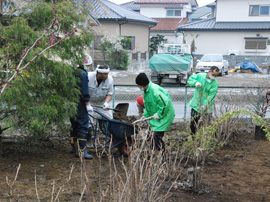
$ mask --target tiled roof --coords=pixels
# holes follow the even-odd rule
[[[158,22],[153,19],[149,18],[138,13],[125,8],[121,6],[106,0],[84,0],[84,3],[89,3],[93,6],[90,7],[92,15],[100,21],[104,20],[109,21],[126,21],[130,22],[146,24],[151,25],[156,25],[157,23]]]
[[[134,1],[130,1],[132,2],[129,2],[121,4],[120,5],[131,10],[138,11],[140,10],[140,5],[138,4],[134,4]]]
[[[209,15],[207,14],[211,14],[211,10],[212,10],[210,7],[205,6],[197,8],[197,10],[192,13],[189,17],[190,22],[191,21],[194,20],[197,20],[204,16]]]
[[[189,0],[135,0],[134,3],[137,4],[181,4],[179,3],[185,4],[189,3]]]
[[[151,31],[176,31],[176,30],[178,26],[186,24],[188,21],[188,19],[186,18],[154,18],[155,20],[159,22],[156,26],[151,28]]]
[[[216,31],[229,30],[227,31],[234,30],[243,30],[247,31],[252,30],[269,30],[270,28],[270,22],[216,22],[216,18],[212,18],[204,20],[203,20],[184,25],[178,27],[177,30],[180,31]]]

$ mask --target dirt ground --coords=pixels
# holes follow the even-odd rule
[[[254,134],[244,133],[233,137],[228,145],[213,153],[207,162],[203,170],[202,181],[206,191],[202,194],[185,191],[178,188],[172,189],[171,196],[168,201],[175,202],[184,201],[182,202],[191,201],[214,202],[218,201],[231,202],[241,201],[245,202],[264,201],[270,201],[270,146],[268,141],[254,140]],[[6,181],[6,177],[8,177],[9,182],[13,180],[19,163],[21,166],[17,180],[14,185],[12,190],[16,189],[13,194],[18,201],[37,201],[35,183],[35,172],[36,176],[38,194],[41,202],[51,201],[51,195],[53,184],[55,184],[55,194],[59,187],[63,185],[59,201],[79,201],[81,187],[78,183],[81,178],[81,174],[80,170],[81,164],[79,159],[74,157],[74,154],[70,154],[68,144],[61,148],[45,147],[26,147],[16,144],[5,144],[2,145],[2,154],[0,154],[0,201],[3,202],[9,201],[8,196],[8,187]],[[93,184],[95,190],[107,185],[109,172],[107,157],[97,158],[93,150],[94,159],[87,161],[86,165],[88,177]],[[72,176],[72,180],[66,184],[72,165],[74,165],[74,170]],[[163,187],[165,188],[171,186],[168,182]],[[98,188],[97,184],[101,185]]]

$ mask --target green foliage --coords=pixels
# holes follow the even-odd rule
[[[80,63],[80,56],[93,39],[93,35],[88,32],[82,25],[87,20],[82,12],[77,12],[78,4],[74,4],[68,0],[64,0],[56,2],[55,6],[57,19],[62,19],[61,26],[54,26],[29,53],[23,62],[23,66],[37,54],[49,46],[49,42],[53,35],[56,35],[57,40],[75,28],[79,30],[80,34],[74,34],[64,40],[59,44],[46,52],[35,60],[25,69],[18,72],[18,76],[10,83],[11,86],[4,91],[1,97],[0,113],[7,123],[12,123],[12,127],[17,127],[36,137],[41,137],[49,133],[52,128],[62,129],[63,123],[76,114],[76,110],[79,99],[79,91],[77,87],[78,80],[73,76],[77,70],[75,67]],[[22,14],[18,17],[12,17],[9,22],[0,23],[0,78],[3,85],[7,75],[3,73],[6,69],[5,63],[8,43],[9,45],[9,75],[13,74],[21,59],[21,54],[26,47],[32,46],[36,39],[41,36],[45,28],[49,26],[54,15],[53,4],[40,1],[28,4],[28,6],[22,10]]]
[[[132,38],[128,37],[125,37],[123,35],[120,41],[121,41],[121,44],[124,50],[125,49],[126,50],[131,49]]]
[[[156,51],[158,50],[158,46],[163,42],[165,41],[164,38],[164,36],[159,34],[156,35],[158,36],[151,37],[150,42],[150,50],[151,52]]]
[[[110,40],[106,37],[106,36],[102,38],[101,43],[100,49],[101,49],[103,53],[104,61],[108,60],[110,66],[117,69],[122,70],[126,70],[129,64],[129,58],[126,50],[124,49],[129,47],[132,39],[125,37],[120,37],[114,42]]]

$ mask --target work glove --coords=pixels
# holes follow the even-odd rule
[[[88,113],[92,113],[93,111],[93,109],[91,105],[86,105],[86,109]]]
[[[108,103],[106,101],[103,106],[104,111],[105,110],[109,110],[109,106],[110,107]]]
[[[154,120],[155,119],[160,119],[159,115],[156,113],[153,115]]]
[[[202,84],[200,82],[196,82],[195,86],[198,88],[198,87],[202,87]]]
[[[206,105],[202,105],[200,108],[200,111],[203,112],[207,109],[207,106]]]

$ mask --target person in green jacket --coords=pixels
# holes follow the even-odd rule
[[[190,76],[188,83],[191,87],[195,86],[195,90],[192,98],[189,103],[189,105],[191,108],[191,122],[190,127],[192,134],[195,134],[197,128],[198,122],[201,116],[201,112],[207,114],[209,118],[211,114],[213,109],[213,106],[218,89],[219,85],[217,79],[216,81],[216,77],[219,73],[219,68],[215,66],[212,66],[209,71],[207,75],[207,73],[200,73]]]
[[[169,127],[173,121],[175,116],[175,111],[170,97],[168,92],[163,88],[151,82],[148,78],[145,73],[139,73],[136,78],[136,83],[143,92],[143,101],[145,109],[142,118],[146,117],[145,118],[153,116],[154,118],[149,121],[151,130],[154,131],[154,145],[155,149],[165,151],[165,145],[163,140],[164,132],[168,130]]]

